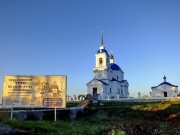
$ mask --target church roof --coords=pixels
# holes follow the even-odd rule
[[[114,78],[111,78],[113,79],[109,81],[116,81],[122,83],[128,82],[126,81],[128,80],[124,80],[120,81]]]
[[[156,88],[160,86],[165,84],[166,85],[174,87],[179,87],[175,85],[170,84],[172,83],[166,82],[164,82],[162,83],[157,86],[151,87],[151,89]]]
[[[93,79],[99,81],[104,84],[107,85],[109,85],[107,83],[103,82],[104,81],[97,79]]]
[[[105,85],[110,85],[102,80],[109,80],[107,79],[93,79],[88,83],[86,84],[87,86],[90,82],[94,81],[98,81]],[[110,80],[108,81],[116,81],[120,83],[128,83],[127,80],[124,80],[120,81],[114,78],[113,78]]]
[[[111,65],[110,63],[110,69],[115,70],[121,70],[122,71],[120,67],[116,64],[112,63]]]
[[[105,54],[109,55],[107,51],[108,50],[102,49],[100,49],[96,52],[99,53],[107,53]]]
[[[94,81],[95,80],[100,82],[104,84],[105,85],[109,85],[103,81],[102,82],[103,78],[102,80],[98,79],[92,79],[91,81],[86,84],[88,84],[92,81]]]

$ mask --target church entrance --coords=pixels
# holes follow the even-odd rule
[[[164,97],[167,97],[167,92],[164,92]]]
[[[97,87],[95,88],[93,88],[93,95],[96,95],[97,93]]]

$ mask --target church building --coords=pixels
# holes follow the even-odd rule
[[[94,74],[94,78],[89,82],[85,85],[87,85],[87,94],[96,95],[98,95],[99,99],[112,99],[127,98],[129,95],[128,87],[129,85],[127,80],[124,80],[124,73],[120,67],[114,62],[114,57],[113,55],[109,55],[106,49],[105,48],[103,41],[103,34],[102,37],[102,41],[98,51],[97,52],[95,56],[95,59],[96,63],[95,67],[93,70]]]
[[[177,97],[178,91],[178,86],[174,85],[173,85],[170,83],[166,81],[166,76],[163,77],[164,81],[165,82],[163,82],[157,86],[151,87],[152,90],[151,97],[155,97],[155,98],[159,97],[163,98],[161,97]]]

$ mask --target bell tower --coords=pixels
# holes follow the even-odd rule
[[[101,43],[101,44],[98,51],[97,52],[95,56],[96,58],[96,65],[94,69],[95,70],[104,70],[108,69],[110,61],[109,63],[109,55],[105,48],[103,38],[103,34],[102,32]]]

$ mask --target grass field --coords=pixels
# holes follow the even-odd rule
[[[50,121],[20,121],[12,120],[1,121],[0,124],[5,124],[17,129],[22,129],[26,131],[22,134],[39,134],[76,135],[126,135],[124,134],[131,135],[180,135],[180,100],[175,101],[151,102],[139,102],[141,103],[133,102],[107,102],[103,103],[91,104],[84,110],[84,114],[78,114],[76,121],[64,120],[60,120],[56,122]],[[76,104],[69,104],[66,106],[76,106]]]

